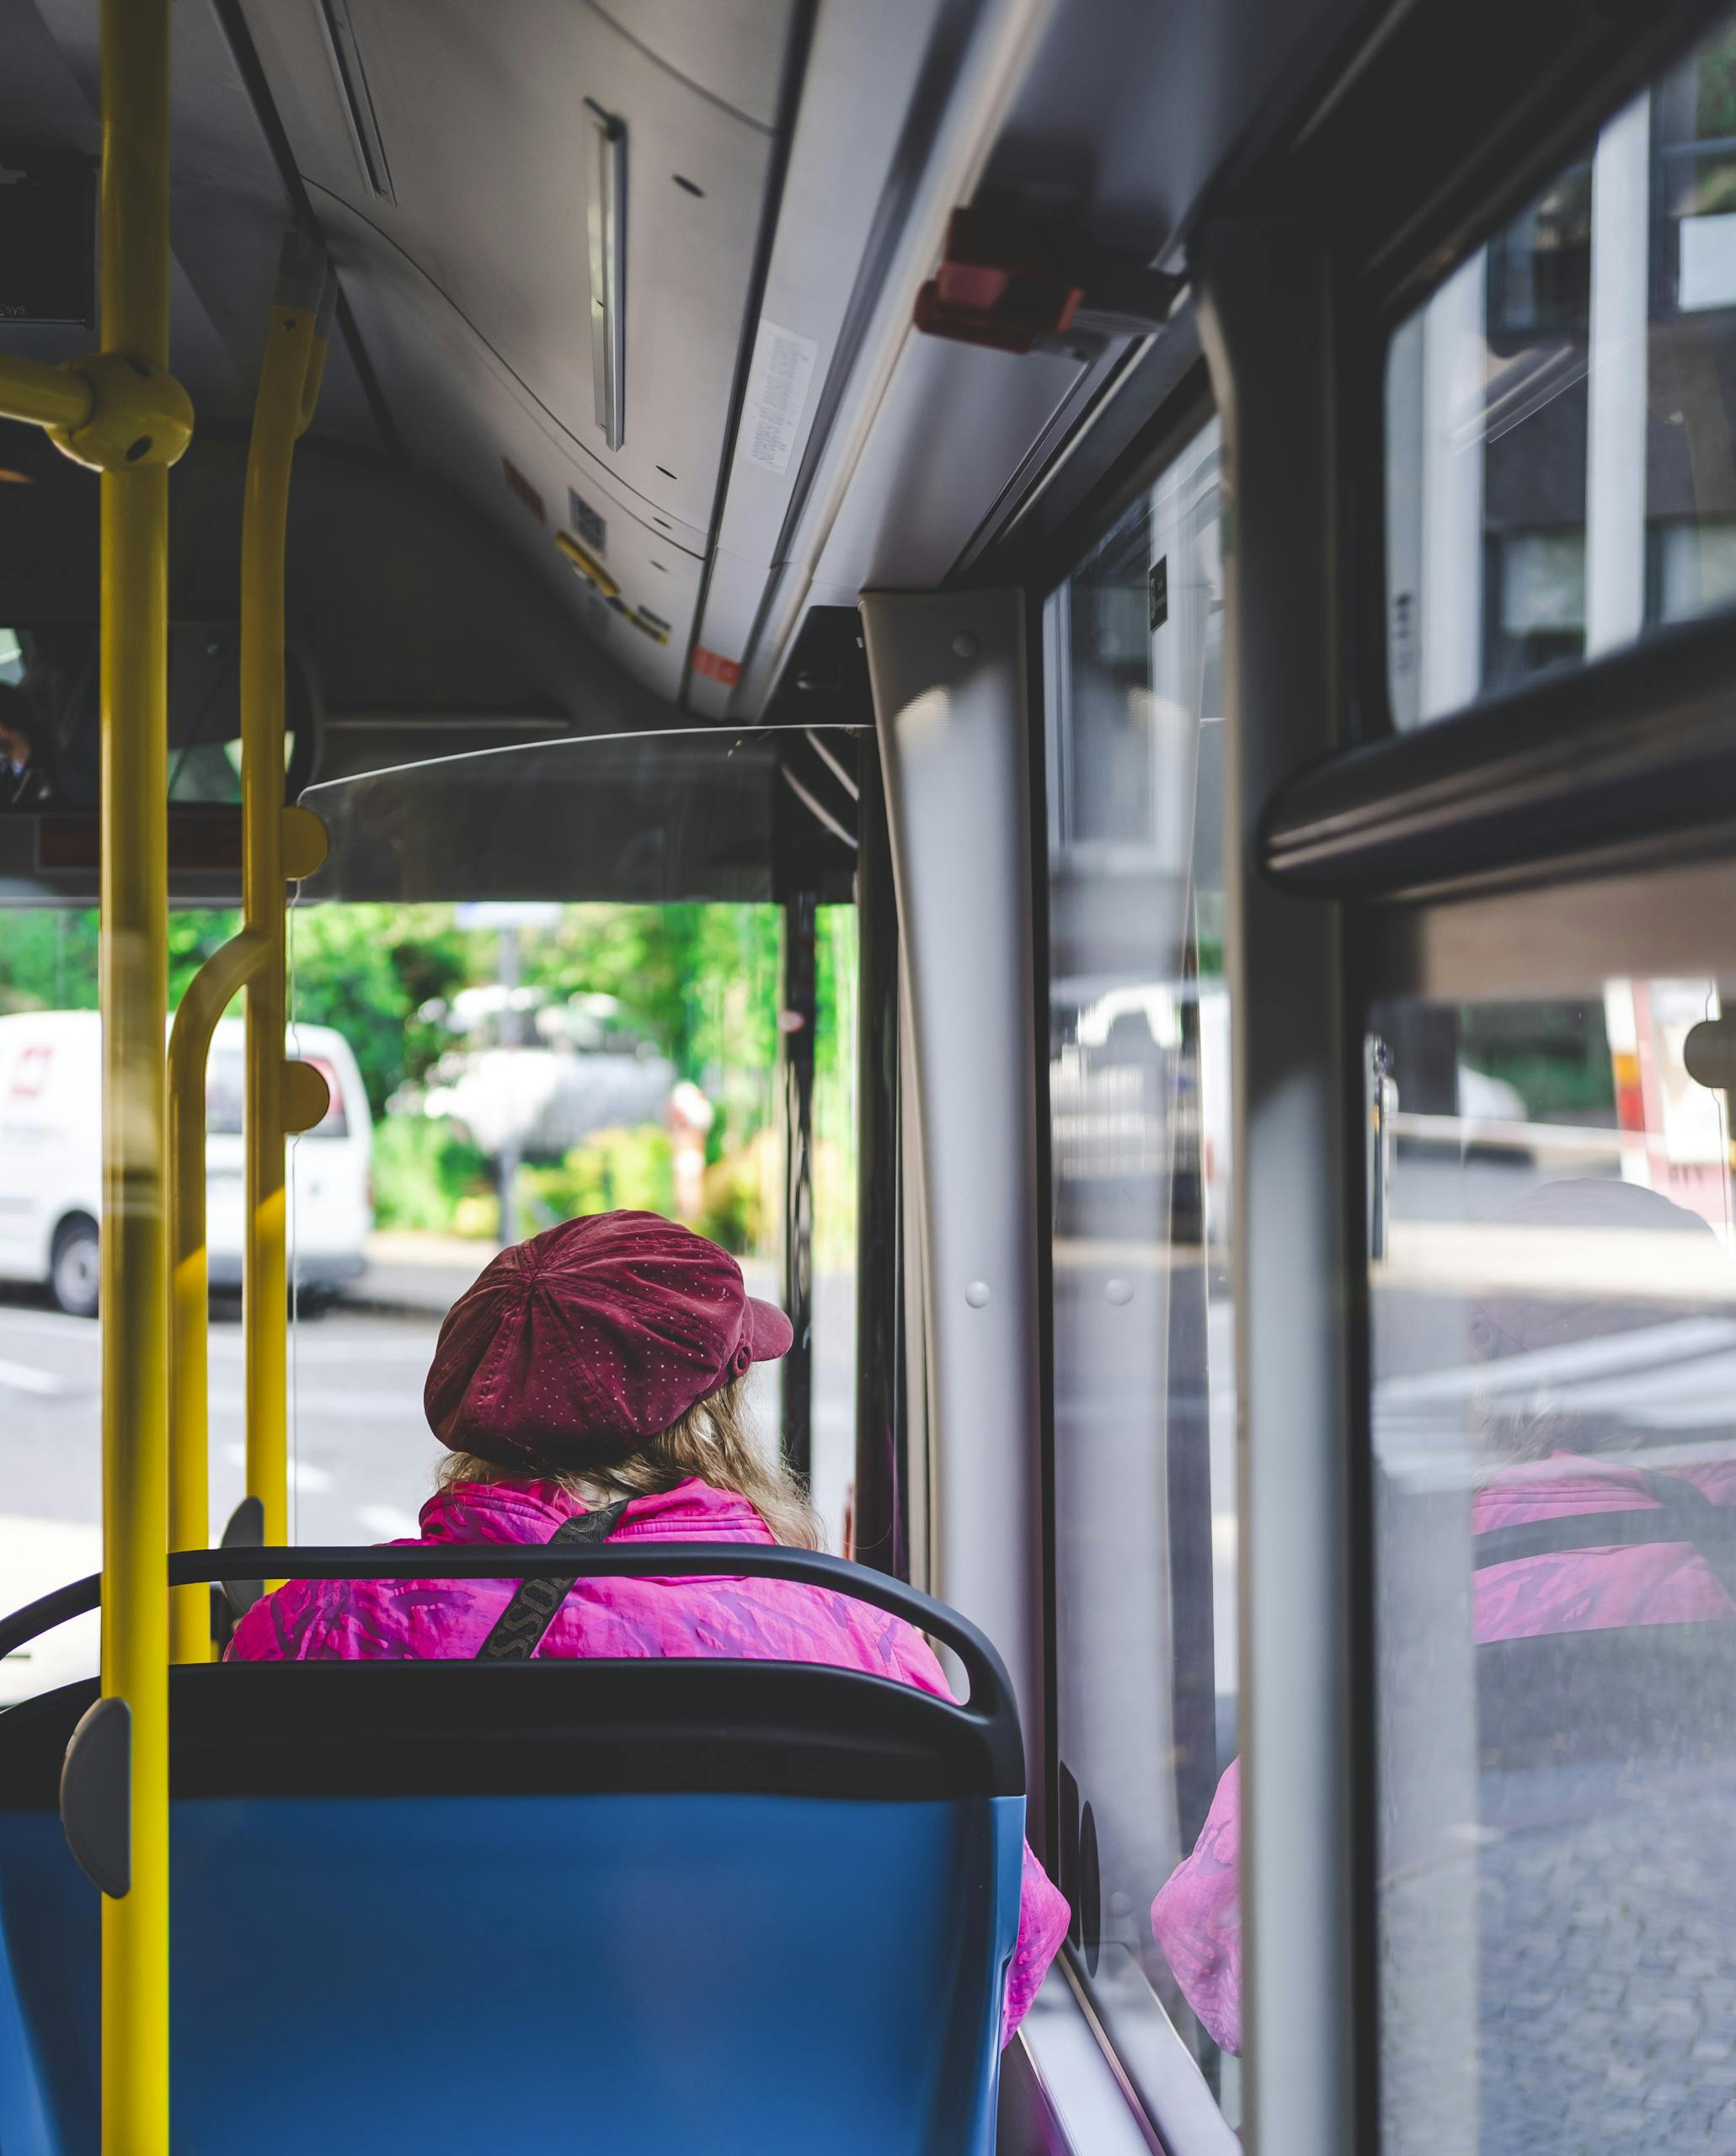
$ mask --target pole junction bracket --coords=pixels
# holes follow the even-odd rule
[[[64,362],[65,371],[88,384],[92,398],[89,416],[75,426],[46,428],[50,440],[72,461],[105,472],[174,465],[185,451],[193,433],[193,408],[186,392],[169,372],[154,368],[132,354],[114,351],[86,355]]]

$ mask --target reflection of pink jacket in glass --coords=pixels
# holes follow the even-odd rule
[[[790,1582],[723,1579],[653,1580],[618,1577],[578,1583],[557,1614],[540,1652],[561,1656],[611,1657],[708,1657],[825,1663],[897,1679],[943,1697],[952,1696],[937,1660],[920,1635],[900,1620],[848,1597]],[[254,1606],[239,1625],[229,1653],[240,1660],[473,1658],[513,1592],[512,1582],[421,1580],[291,1582]],[[420,1540],[428,1543],[546,1543],[564,1518],[585,1508],[554,1484],[461,1484],[423,1507]],[[747,1499],[690,1478],[666,1493],[633,1498],[611,1540],[713,1540],[770,1544],[771,1534]],[[1068,1927],[1068,1906],[1026,1848],[1020,1927],[1004,2005],[1003,2041],[1022,2019]]]
[[[1661,1540],[1657,1544],[1568,1550],[1496,1565],[1476,1574],[1473,1589],[1474,1637],[1477,1644],[1569,1632],[1731,1619],[1736,1609],[1713,1569],[1690,1543]],[[1154,1935],[1193,2009],[1221,2047],[1234,2052],[1241,2047],[1241,1914],[1238,1894],[1239,1762],[1232,1762],[1221,1780],[1194,1849],[1160,1890],[1151,1908]],[[1639,1473],[1558,1453],[1533,1468],[1512,1470],[1475,1496],[1471,1519],[1473,1534],[1577,1514],[1647,1509],[1656,1504]],[[1716,1504],[1736,1504],[1736,1460],[1684,1469],[1680,1474]]]

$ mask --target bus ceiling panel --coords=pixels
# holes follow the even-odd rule
[[[720,545],[713,553],[704,586],[703,609],[691,651],[682,699],[685,708],[697,717],[720,719],[728,717],[741,675],[740,655],[747,648],[768,580],[768,566],[750,555],[745,557]]]
[[[812,341],[814,350],[803,415],[790,432],[788,465],[767,475],[751,471],[753,381],[729,477],[721,536],[731,551],[769,563],[772,573],[748,648],[723,654],[742,670],[732,707],[738,717],[760,713],[788,661],[817,587],[820,559],[861,469],[863,453],[912,335],[913,307],[943,249],[949,219],[969,199],[1056,0],[891,0],[875,9],[825,8],[816,28],[767,275],[766,312],[755,355],[775,348],[765,333],[773,324]],[[852,606],[861,587],[828,581]],[[800,345],[788,344],[785,360],[808,364]]]
[[[405,256],[378,247],[377,234],[342,205],[318,196],[355,317],[408,456],[458,489],[494,529],[531,578],[547,587],[617,664],[672,702],[677,693],[700,590],[704,532],[662,514],[585,452]]]
[[[612,661],[574,613],[570,577],[551,583],[526,574],[521,557],[500,543],[498,529],[447,483],[414,469],[381,474],[339,458],[303,456],[291,504],[289,596],[292,631],[312,654],[332,720],[389,718],[398,735],[394,763],[447,752],[441,727],[424,742],[403,718],[419,713],[441,720],[553,712],[586,733],[666,725],[671,714],[662,694]]]
[[[595,499],[640,521],[696,557],[707,551],[708,529],[661,510],[653,500],[634,490],[585,439],[534,395],[495,349],[410,256],[390,243],[361,212],[315,185],[312,195],[374,369],[401,432],[424,429],[418,462],[439,466],[443,435],[466,408],[480,404],[503,428],[503,455],[517,446],[526,460],[552,478],[551,454],[565,478],[544,502],[544,513],[554,527],[582,520],[579,509],[564,492],[568,481],[581,490],[580,500]],[[515,493],[503,470],[497,476]]]
[[[563,427],[659,512],[703,531],[710,526],[772,155],[771,133],[686,81],[593,8],[562,0],[505,0],[483,11],[462,0],[245,0],[246,12],[293,146],[308,180],[346,202],[377,232],[377,255],[398,249],[416,264]],[[586,218],[597,188],[586,110],[624,131],[623,431],[618,447],[610,447],[594,392],[591,273]],[[765,0],[753,10],[760,36],[781,52],[788,25],[789,0]],[[328,28],[336,21],[346,60],[340,72]]]
[[[705,729],[563,741],[439,760],[313,788],[304,798],[330,834],[326,863],[302,889],[307,900],[470,903],[771,903],[800,888],[832,902],[851,899],[855,865],[855,798],[848,786],[863,737],[854,730]]]
[[[71,11],[54,0],[0,0],[0,50],[4,51],[5,67],[0,72],[0,128],[9,147],[40,147],[80,151],[95,160],[100,151],[100,120],[84,77],[65,45],[66,27],[59,19]],[[87,9],[90,46],[93,51],[96,35],[96,11]]]
[[[911,334],[870,434],[853,483],[816,567],[816,583],[863,588],[932,588],[953,572],[1019,474],[1028,470],[1035,446],[1054,440],[1122,348],[1121,344],[1018,356]]]
[[[743,658],[763,589],[833,419],[917,187],[959,58],[968,0],[879,0],[873,8],[831,5],[820,9],[807,58],[740,415],[725,478],[714,569],[698,642],[729,668]],[[694,707],[715,696],[720,684],[696,669],[688,692]],[[722,574],[724,555],[736,565],[732,579]]]
[[[793,0],[767,7],[762,0],[586,0],[599,14],[681,77],[745,120],[769,131],[776,125]]]

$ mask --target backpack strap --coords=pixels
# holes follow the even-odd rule
[[[577,1575],[531,1578],[522,1581],[475,1656],[476,1660],[525,1660],[530,1658],[542,1641],[565,1598],[578,1578]],[[605,1542],[620,1523],[630,1501],[623,1499],[603,1509],[571,1515],[549,1537],[549,1545],[587,1549]]]
[[[1692,1545],[1736,1600],[1736,1506],[1719,1506],[1685,1477],[1643,1470],[1642,1481],[1655,1504],[1648,1508],[1566,1514],[1515,1526],[1482,1530],[1473,1536],[1473,1571],[1547,1555],[1589,1549],[1685,1543]]]

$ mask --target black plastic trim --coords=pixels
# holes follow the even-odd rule
[[[900,1580],[828,1556],[778,1546],[638,1541],[580,1552],[548,1545],[505,1545],[263,1547],[253,1555],[264,1577],[296,1579],[523,1579],[530,1577],[745,1577],[788,1580],[838,1593],[897,1616],[951,1648],[964,1665],[970,1689],[967,1704],[935,1703],[979,1729],[994,1762],[998,1795],[1023,1791],[1023,1747],[1016,1703],[1006,1667],[990,1640],[968,1620]],[[92,1575],[0,1621],[0,1657],[67,1619],[100,1606],[100,1575]],[[234,1566],[232,1550],[174,1552],[168,1559],[168,1581],[172,1587],[220,1580]],[[841,1681],[852,1673],[826,1668],[825,1678]],[[551,1657],[547,1666],[576,1666]]]
[[[910,1573],[908,1434],[905,1396],[900,1097],[900,931],[883,774],[875,740],[868,740],[859,760],[860,795],[857,905],[859,943],[857,1050],[857,1219],[853,1545],[857,1561],[902,1579]]]
[[[1504,0],[1393,0],[1327,70],[1323,90],[1293,125],[1269,137],[1214,193],[1210,212],[1323,216],[1385,321],[1394,321],[1536,191],[1604,120],[1728,8],[1725,0],[1537,0],[1517,11]]]
[[[1002,1757],[993,1735],[967,1710],[895,1679],[817,1665],[684,1658],[619,1661],[552,1657],[521,1662],[324,1661],[191,1665],[171,1672],[171,1789],[176,1800],[270,1795],[296,1796],[729,1792],[910,1802],[1023,1793],[1017,1756]],[[61,1688],[0,1715],[0,1810],[45,1809],[54,1805],[67,1738],[96,1694],[94,1679]]]
[[[1359,899],[1407,896],[1486,881],[1493,871],[1575,857],[1606,846],[1630,852],[1637,840],[1715,828],[1736,814],[1736,617],[1667,631],[1590,666],[1562,672],[1445,720],[1347,752],[1302,772],[1275,797],[1265,819],[1263,866],[1277,882],[1317,895]]]
[[[1339,275],[1341,401],[1349,439],[1341,551],[1350,636],[1344,650],[1344,698],[1356,734],[1374,742],[1391,732],[1386,661],[1383,374],[1389,333],[1588,141],[1605,120],[1675,60],[1728,5],[1723,0],[1541,0],[1518,12],[1493,0],[1396,0],[1372,16],[1326,72],[1313,102],[1219,179],[1206,215],[1317,216],[1328,227]]]

